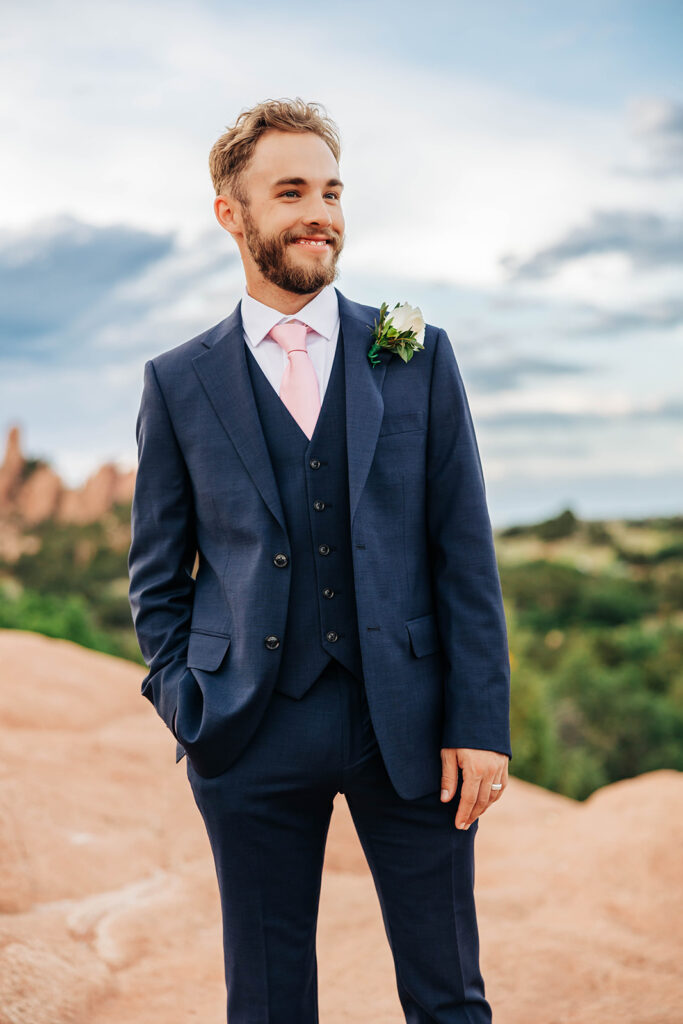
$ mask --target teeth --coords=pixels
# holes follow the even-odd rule
[[[298,240],[298,244],[314,245],[319,246],[327,246],[327,242],[324,240]]]

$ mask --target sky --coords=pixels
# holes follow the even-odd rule
[[[493,525],[499,527],[551,517],[568,506],[585,519],[683,513],[683,145],[683,3],[669,2],[430,2],[414,7],[389,3],[277,4],[111,2],[59,4],[30,0],[4,4],[0,56],[0,121],[4,143],[0,179],[0,432],[18,424],[26,454],[48,459],[71,486],[79,486],[104,460],[129,468],[136,465],[135,427],[145,361],[227,317],[240,297],[244,279],[237,246],[215,221],[207,158],[212,144],[241,111],[266,98],[299,97],[320,103],[341,129],[346,239],[336,286],[350,299],[376,306],[407,301],[449,334],[466,388],[477,434]]]

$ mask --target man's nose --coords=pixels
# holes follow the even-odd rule
[[[303,220],[308,223],[323,224],[331,225],[332,221],[331,211],[321,196],[317,198],[311,198],[307,204]]]

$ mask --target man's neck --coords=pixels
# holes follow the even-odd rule
[[[315,298],[323,289],[321,288],[314,292],[302,295],[284,290],[268,282],[246,282],[247,293],[253,298],[267,306],[284,314],[291,315],[296,313]]]

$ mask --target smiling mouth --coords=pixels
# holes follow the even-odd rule
[[[332,244],[330,240],[322,240],[299,239],[290,244],[292,244],[311,249],[323,250]]]

